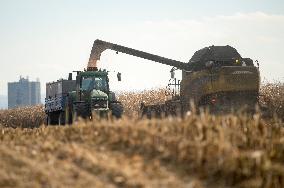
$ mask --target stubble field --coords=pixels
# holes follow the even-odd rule
[[[239,114],[219,116],[190,114],[183,119],[177,118],[154,119],[150,120],[137,118],[140,102],[144,101],[152,103],[158,100],[162,102],[165,98],[163,90],[149,91],[142,93],[125,93],[120,95],[120,99],[124,103],[126,116],[119,120],[103,120],[92,122],[81,121],[71,126],[43,126],[44,114],[42,106],[0,111],[0,187],[190,187],[194,188],[209,187],[284,187],[284,130],[283,126],[284,108],[284,87],[282,83],[264,85],[261,90],[261,105],[266,107],[265,114],[258,113],[253,116]]]

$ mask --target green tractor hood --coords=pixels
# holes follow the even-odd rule
[[[98,90],[96,90],[94,89],[91,93],[91,98],[96,98],[103,99],[101,98],[105,99],[108,99],[108,95],[102,91]]]

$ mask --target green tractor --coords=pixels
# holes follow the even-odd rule
[[[88,67],[87,71],[77,71],[76,80],[72,80],[72,73],[69,73],[68,79],[62,79],[55,82],[47,83],[46,88],[45,111],[47,115],[46,124],[49,125],[60,125],[71,124],[75,121],[80,117],[86,119],[91,119],[95,116],[102,117],[107,117],[109,113],[117,118],[121,118],[123,111],[123,107],[121,103],[117,100],[114,92],[110,91],[109,84],[108,72],[105,70],[99,70],[95,67]],[[121,81],[121,75],[122,74],[118,73],[118,80]]]

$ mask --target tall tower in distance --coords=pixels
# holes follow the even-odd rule
[[[27,78],[20,77],[20,80],[17,82],[12,82],[8,83],[8,108],[10,109],[18,107],[30,106],[40,104],[41,95],[40,92],[40,84],[39,80],[35,81],[29,81],[29,80],[28,76]]]

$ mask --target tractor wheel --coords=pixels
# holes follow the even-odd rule
[[[76,108],[75,108],[77,116],[85,119],[86,118],[90,117],[91,114],[89,105],[85,103],[77,103],[76,106]]]
[[[122,117],[123,111],[123,107],[121,103],[112,103],[111,102],[110,107],[112,113],[112,117],[113,116],[119,119],[120,118]]]
[[[58,121],[58,125],[65,125],[66,120],[65,119],[65,113],[63,112],[59,112]]]
[[[49,124],[49,120],[48,113],[45,118],[44,125],[48,126]]]
[[[48,114],[45,115],[44,125],[46,125],[47,127],[48,123]]]
[[[58,123],[58,114],[53,112],[52,113],[48,113],[46,120],[46,124],[49,125],[57,125]]]
[[[72,116],[72,110],[71,110],[68,108],[67,107],[65,114],[65,124],[71,125],[73,121]]]
[[[72,123],[72,124],[76,122],[77,120],[78,122],[78,116],[76,111],[73,111],[70,119],[71,119]]]

